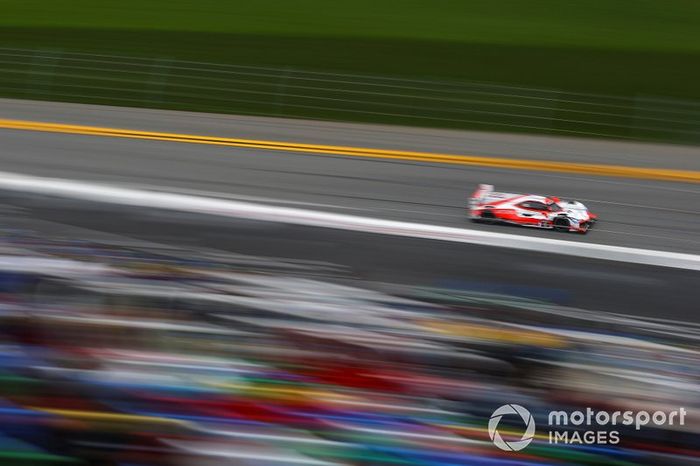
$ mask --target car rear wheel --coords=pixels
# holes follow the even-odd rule
[[[491,211],[487,210],[486,210],[481,213],[479,220],[482,223],[491,224],[496,223],[497,219],[495,215]]]

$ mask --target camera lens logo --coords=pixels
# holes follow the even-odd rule
[[[488,433],[493,443],[500,449],[506,451],[520,451],[530,444],[534,436],[536,427],[534,419],[526,408],[516,404],[508,404],[500,407],[494,411],[490,418],[488,426]],[[526,428],[520,440],[514,441],[505,441],[498,431],[498,426],[503,416],[513,414],[519,415],[526,426]]]

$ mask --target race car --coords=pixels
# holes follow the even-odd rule
[[[597,216],[589,212],[585,205],[575,200],[561,200],[557,197],[536,195],[495,192],[493,185],[481,184],[471,196],[469,202],[469,216],[474,222],[489,223],[503,223],[569,232],[587,233],[597,220]]]

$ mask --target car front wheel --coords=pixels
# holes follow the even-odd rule
[[[556,217],[553,221],[553,226],[556,231],[561,231],[568,232],[570,229],[570,224],[569,220],[565,217]]]

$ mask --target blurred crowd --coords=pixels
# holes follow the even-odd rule
[[[0,244],[0,464],[63,465],[469,465],[682,465],[700,463],[700,383],[699,328],[690,324],[573,309],[536,300],[468,290],[361,282],[334,265],[230,254],[213,251],[42,237],[27,231],[1,231]],[[589,407],[601,410],[688,410],[685,425],[620,428],[620,444],[550,444],[546,430],[546,414],[554,409],[575,410]],[[494,409],[511,402],[528,408],[539,425],[533,442],[519,453],[503,451],[493,445],[487,427]],[[519,419],[503,419],[500,431],[519,439],[524,427]]]

